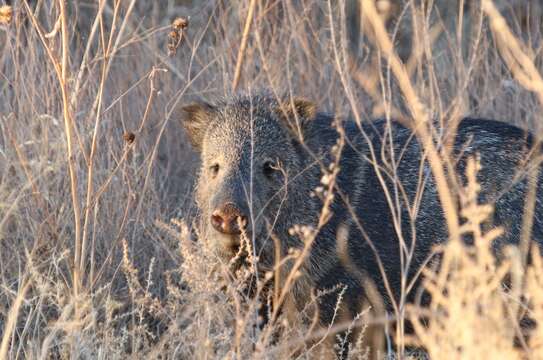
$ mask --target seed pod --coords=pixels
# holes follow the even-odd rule
[[[176,54],[177,50],[181,43],[183,38],[183,32],[188,26],[188,19],[180,17],[175,19],[172,23],[172,29],[168,35],[168,56],[173,56]]]
[[[123,137],[124,141],[128,144],[130,145],[131,144],[135,141],[135,134],[131,132],[128,132],[123,135]]]
[[[2,5],[4,6],[0,6],[0,24],[4,24],[7,25],[11,22],[13,15],[13,9],[11,6],[7,5]]]
[[[188,24],[188,19],[180,17],[178,18],[177,18],[173,21],[172,26],[175,30],[183,30],[187,28],[189,23]]]

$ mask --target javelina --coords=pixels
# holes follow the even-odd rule
[[[310,195],[321,184],[322,166],[327,166],[331,160],[330,152],[338,139],[338,131],[333,127],[334,117],[317,111],[315,105],[308,101],[297,99],[279,99],[265,93],[227,98],[214,104],[198,103],[184,107],[184,126],[193,145],[201,154],[201,169],[195,190],[203,231],[218,254],[229,260],[239,248],[241,231],[246,231],[253,244],[261,269],[272,269],[274,262],[274,242],[270,233],[278,239],[282,256],[291,248],[303,248],[303,241],[288,231],[296,224],[315,226],[322,206],[321,198]],[[339,284],[346,286],[344,301],[349,311],[356,313],[365,294],[358,275],[348,269],[353,265],[372,280],[387,303],[402,292],[402,273],[412,276],[427,259],[433,245],[447,239],[447,231],[435,184],[419,143],[412,131],[394,122],[380,120],[359,126],[349,120],[342,123],[345,139],[334,190],[335,196],[329,221],[320,229],[302,269],[302,278],[291,292],[296,306],[302,308],[308,299],[307,284],[317,289],[329,289]],[[527,188],[527,173],[522,167],[529,155],[540,154],[531,135],[516,127],[492,120],[466,118],[460,123],[453,144],[452,166],[463,175],[466,158],[479,154],[482,168],[478,178],[482,186],[481,201],[495,205],[493,222],[506,228],[497,245],[518,242],[522,232],[522,218]],[[322,299],[318,308],[321,322],[326,325],[332,320],[337,294],[331,293]],[[540,241],[543,237],[541,188],[538,184],[532,237]],[[346,234],[346,249],[352,263],[348,267],[338,254],[337,241],[339,228]],[[404,250],[413,247],[414,257],[408,262],[401,258],[400,237],[404,242]],[[464,179],[459,174],[460,185]]]

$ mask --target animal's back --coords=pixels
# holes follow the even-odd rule
[[[334,214],[317,243],[315,248],[331,246],[330,240],[324,237],[333,237],[334,241],[341,241],[342,234],[348,233],[348,261],[355,265],[359,274],[352,276],[339,265],[331,269],[329,274],[321,277],[340,278],[340,282],[350,284],[354,294],[361,289],[355,283],[360,280],[360,275],[370,277],[383,295],[388,293],[383,278],[384,271],[394,296],[398,299],[402,284],[402,273],[415,274],[428,258],[434,245],[447,240],[447,229],[433,176],[419,143],[412,131],[396,123],[380,120],[359,128],[353,124],[346,124],[347,144],[343,150]],[[529,156],[534,157],[534,140],[531,135],[517,127],[491,120],[465,118],[457,129],[451,160],[457,173],[456,179],[459,186],[465,186],[465,172],[466,160],[471,156],[479,156],[481,167],[478,177],[481,187],[480,202],[493,204],[495,208],[493,224],[504,227],[504,234],[495,245],[498,250],[503,243],[517,243],[521,237],[524,207],[527,190],[526,162]],[[543,211],[540,199],[543,194],[540,183],[537,189],[535,214],[533,225],[533,239],[541,243],[543,236],[543,225],[539,216]],[[541,177],[538,170],[535,176]]]

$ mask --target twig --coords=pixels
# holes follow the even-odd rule
[[[69,52],[69,43],[67,17],[65,3],[63,0],[59,0],[59,6],[60,10],[62,46],[59,81],[61,86],[63,109],[63,114],[67,144],[68,158],[68,166],[69,170],[72,201],[74,215],[75,251],[73,277],[74,294],[77,298],[79,292],[80,280],[80,275],[78,267],[79,259],[81,252],[81,229],[80,206],[78,196],[78,182],[76,170],[75,156],[73,150],[73,136],[72,131],[74,126],[70,111],[70,105],[67,86],[68,82],[68,78],[69,66],[68,62]]]
[[[235,91],[238,86],[241,73],[241,69],[247,45],[248,38],[251,27],[254,12],[256,5],[256,0],[251,0],[248,11],[247,15],[243,34],[238,54],[234,77],[232,85],[232,90]]]

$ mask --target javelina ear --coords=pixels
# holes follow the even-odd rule
[[[317,114],[317,106],[311,101],[301,98],[294,98],[290,99],[285,99],[278,110],[281,117],[285,122],[287,126],[290,130],[294,131],[296,135],[303,135],[307,128],[315,118]]]
[[[182,123],[187,133],[192,146],[197,150],[201,150],[203,140],[205,132],[215,112],[215,108],[210,104],[203,102],[199,102],[182,107]]]

